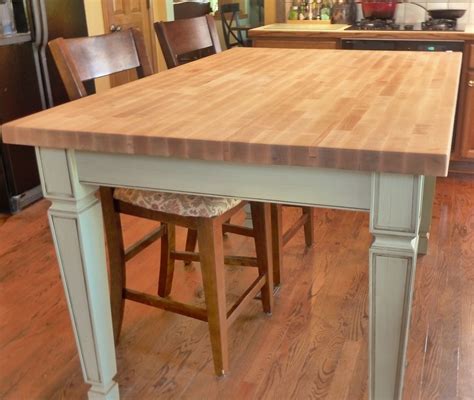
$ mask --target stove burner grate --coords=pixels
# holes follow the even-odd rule
[[[422,28],[423,30],[434,31],[447,31],[456,30],[456,20],[446,19],[432,19],[422,23]]]
[[[389,19],[363,19],[348,28],[348,30],[356,30],[363,31],[375,30],[382,31],[431,31],[456,31],[460,28],[457,25],[456,20],[448,19],[431,19],[425,22],[414,24],[408,24],[398,23]]]
[[[415,25],[410,25],[408,24],[402,25],[392,20],[388,19],[362,19],[348,29],[355,30],[382,30],[386,31],[413,30]]]

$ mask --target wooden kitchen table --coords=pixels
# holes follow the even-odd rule
[[[371,399],[397,399],[401,397],[419,233],[427,240],[434,177],[447,175],[461,59],[458,53],[389,52],[238,48],[95,95],[6,124],[2,127],[4,142],[36,146],[44,195],[52,201],[49,218],[72,320],[85,381],[91,384],[89,399],[115,399],[119,397],[118,386],[114,380],[116,365],[109,299],[101,206],[96,194],[99,186],[118,186],[207,195],[240,197],[244,199],[368,211],[370,215],[370,230],[374,237],[369,256],[369,390]]]

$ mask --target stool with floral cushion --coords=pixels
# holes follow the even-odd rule
[[[121,324],[125,299],[131,300],[208,322],[216,375],[224,375],[228,369],[227,329],[246,305],[260,292],[264,312],[271,314],[273,301],[273,283],[271,263],[271,249],[270,204],[250,202],[253,226],[251,230],[255,243],[256,257],[223,256],[223,227],[228,219],[240,211],[246,202],[233,198],[219,198],[117,188],[101,188],[101,197],[108,240],[108,250],[110,259],[115,260],[112,265],[111,280],[115,286],[111,288],[112,298],[112,311],[115,316],[114,320]],[[164,227],[161,238],[161,258],[158,289],[158,296],[133,290],[125,287],[125,262],[120,213],[160,221]],[[201,308],[174,301],[170,296],[175,260],[192,261],[200,261],[206,308]],[[256,266],[258,271],[257,277],[234,305],[227,309],[226,304],[224,272],[224,264]],[[175,225],[196,230],[200,252],[180,252],[175,249]]]

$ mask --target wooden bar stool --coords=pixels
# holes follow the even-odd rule
[[[218,37],[214,18],[208,15],[201,17],[175,21],[153,23],[168,69],[173,68],[193,60],[188,59],[184,61],[180,58],[187,54],[194,54],[195,59],[222,52]],[[314,242],[312,207],[299,207],[303,215],[284,233],[282,223],[283,209],[281,204],[272,204],[272,236],[274,285],[281,285],[281,273],[283,266],[283,248],[303,226],[306,246],[311,247]],[[189,229],[186,241],[186,251],[191,252],[196,248],[197,240],[197,232]],[[221,5],[222,18],[229,12],[233,12],[232,19],[237,18],[235,13],[239,12],[238,3]],[[252,233],[243,227],[237,231],[235,227],[224,225],[224,232],[232,232],[248,236]]]
[[[100,192],[103,211],[110,268],[110,290],[113,325],[116,342],[119,338],[123,317],[125,299],[153,306],[208,322],[210,332],[215,371],[219,376],[228,371],[227,329],[245,306],[260,291],[264,311],[271,314],[273,299],[273,286],[270,249],[267,244],[271,242],[270,207],[262,203],[252,203],[253,231],[248,235],[254,237],[257,257],[226,257],[225,261],[231,264],[255,266],[258,270],[258,277],[230,309],[226,310],[222,235],[223,223],[242,208],[246,203],[238,199],[187,195],[121,188],[101,188]],[[59,38],[48,43],[70,99],[74,100],[88,95],[83,82],[95,78],[135,68],[138,78],[150,75],[152,71],[141,34],[136,28],[111,34],[92,37],[68,39]],[[126,276],[125,263],[160,237],[162,242],[160,272],[158,283],[158,296],[126,288]],[[204,309],[167,299],[171,289],[175,259],[201,261],[206,305]],[[125,250],[123,242],[120,218],[120,213],[161,221],[161,226]],[[200,254],[192,252],[177,252],[174,246],[175,224],[196,230],[200,248]]]
[[[113,314],[123,316],[125,299],[145,304],[208,322],[216,375],[224,375],[228,370],[228,355],[227,332],[228,328],[248,303],[260,292],[264,312],[271,315],[273,302],[273,284],[270,245],[271,240],[270,213],[270,205],[263,203],[251,203],[253,227],[252,233],[255,243],[256,257],[224,257],[222,232],[224,223],[247,203],[233,198],[216,198],[117,188],[101,188],[101,198],[103,205],[108,244],[109,257],[120,262],[114,262],[111,280],[117,287],[110,291],[116,295],[112,300]],[[158,296],[140,292],[125,287],[125,265],[119,213],[134,215],[166,223],[166,230],[162,237],[161,259],[159,278]],[[175,301],[167,297],[171,290],[175,260],[191,260],[200,262],[206,305],[205,309]],[[228,264],[254,266],[258,267],[258,276],[236,302],[227,311],[226,306],[224,263]],[[175,248],[175,225],[196,230],[199,244],[199,253],[189,252],[178,252]],[[121,289],[122,295],[118,295]]]

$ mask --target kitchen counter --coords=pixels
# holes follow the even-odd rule
[[[330,39],[353,38],[401,39],[411,40],[474,40],[474,25],[467,25],[464,32],[450,31],[394,31],[360,30],[346,30],[350,25],[340,25],[335,29],[330,29],[325,24],[295,23],[278,23],[255,28],[249,31],[249,37],[252,39],[269,36],[274,37],[289,38],[311,38]]]

